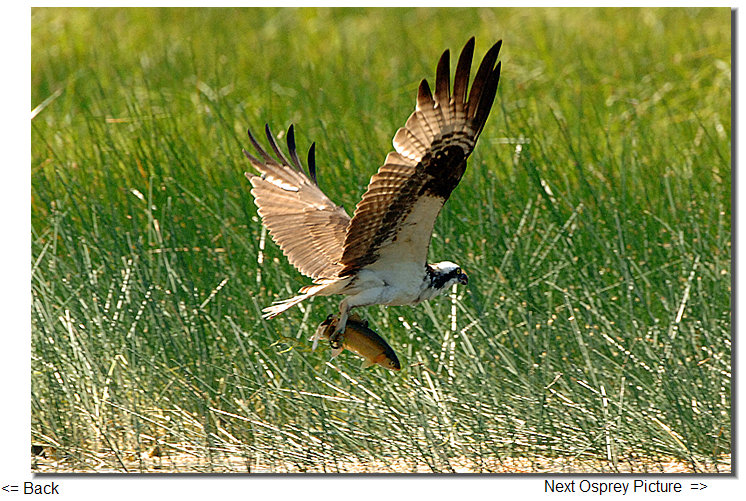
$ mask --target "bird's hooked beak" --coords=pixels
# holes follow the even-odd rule
[[[467,285],[468,283],[468,277],[466,273],[463,272],[458,275],[458,282],[463,285]]]

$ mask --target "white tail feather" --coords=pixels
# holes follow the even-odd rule
[[[311,296],[303,293],[303,295],[299,295],[289,299],[273,303],[273,305],[263,309],[263,318],[270,319],[280,314]]]
[[[321,284],[319,285],[315,285],[303,287],[301,290],[302,294],[285,300],[275,302],[270,306],[263,309],[263,318],[270,319],[282,313],[288,309],[311,297],[315,296],[326,288],[328,284]]]

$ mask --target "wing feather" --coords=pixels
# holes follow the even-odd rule
[[[469,116],[475,116],[478,107],[481,103],[481,95],[484,88],[490,80],[491,75],[503,41],[499,41],[486,53],[478,70],[476,75],[469,95],[468,110],[467,112]],[[498,65],[497,74],[499,79],[499,67]],[[498,83],[495,82],[495,89]]]
[[[342,268],[340,261],[343,251],[343,245],[350,219],[342,207],[335,205],[318,187],[315,174],[314,145],[309,151],[309,177],[304,171],[297,154],[293,125],[287,132],[287,143],[290,160],[283,154],[269,128],[265,127],[266,137],[277,159],[271,158],[249,131],[249,138],[259,157],[243,152],[260,175],[245,173],[252,185],[252,191],[259,214],[270,235],[290,261],[301,273],[316,280],[335,277]]]
[[[302,171],[303,167],[297,154],[294,132],[294,128],[292,124],[289,128],[287,136],[287,143],[290,156],[293,163],[293,167],[298,171]],[[315,176],[312,175],[312,180],[313,178],[315,184]],[[308,152],[311,153],[314,145],[312,143],[312,150]]]
[[[472,83],[471,92],[467,95],[474,44],[473,36],[463,48],[457,64],[452,95],[450,89],[450,51],[445,51],[438,62],[434,96],[427,81],[422,79],[418,89],[415,109],[403,128],[399,129],[393,139],[394,151],[387,156],[384,164],[372,178],[366,191],[356,209],[347,231],[341,263],[345,267],[339,271],[339,276],[347,276],[368,265],[387,266],[391,263],[409,260],[425,265],[434,222],[443,205],[460,180],[466,167],[466,160],[471,153],[492,107],[496,93],[500,72],[500,63],[495,67],[501,43],[496,43],[485,55]]]
[[[275,153],[281,164],[285,166],[290,166],[291,164],[284,155],[278,146],[276,141],[272,134],[268,124],[265,124],[265,134],[271,147]],[[302,168],[297,170],[302,172]],[[290,137],[290,131],[287,136]],[[291,144],[288,144],[289,149]]]
[[[467,43],[461,53],[457,64],[456,75],[454,83],[453,98],[456,103],[466,103],[467,97],[468,83],[475,42],[473,36]],[[462,106],[457,108],[463,110]]]
[[[438,63],[436,71],[436,85],[435,100],[437,105],[444,106],[449,103],[450,89],[450,53],[447,49],[442,55]]]

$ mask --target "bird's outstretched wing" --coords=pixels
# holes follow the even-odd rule
[[[433,96],[426,79],[420,83],[415,111],[397,132],[393,140],[395,151],[388,154],[384,164],[372,178],[366,192],[357,206],[347,231],[341,263],[345,266],[338,275],[347,276],[372,263],[385,267],[392,263],[407,261],[421,262],[425,265],[434,222],[443,205],[459,182],[466,167],[466,160],[472,151],[492,107],[499,79],[501,64],[495,66],[502,41],[497,42],[485,55],[468,92],[469,77],[474,48],[474,38],[470,38],[462,51],[457,64],[452,94],[450,90],[450,66],[448,49],[441,56],[436,72],[435,91]]]
[[[272,158],[248,131],[248,135],[260,158],[255,157],[244,150],[245,155],[260,175],[245,173],[252,185],[252,191],[258,211],[273,240],[277,243],[289,260],[301,273],[314,279],[334,278],[342,268],[340,261],[350,218],[343,208],[335,204],[321,191],[316,182],[315,158],[314,154],[315,144],[308,151],[308,176],[304,171],[296,150],[293,125],[287,132],[289,159],[281,152],[267,125],[265,129],[267,139],[277,158]]]

